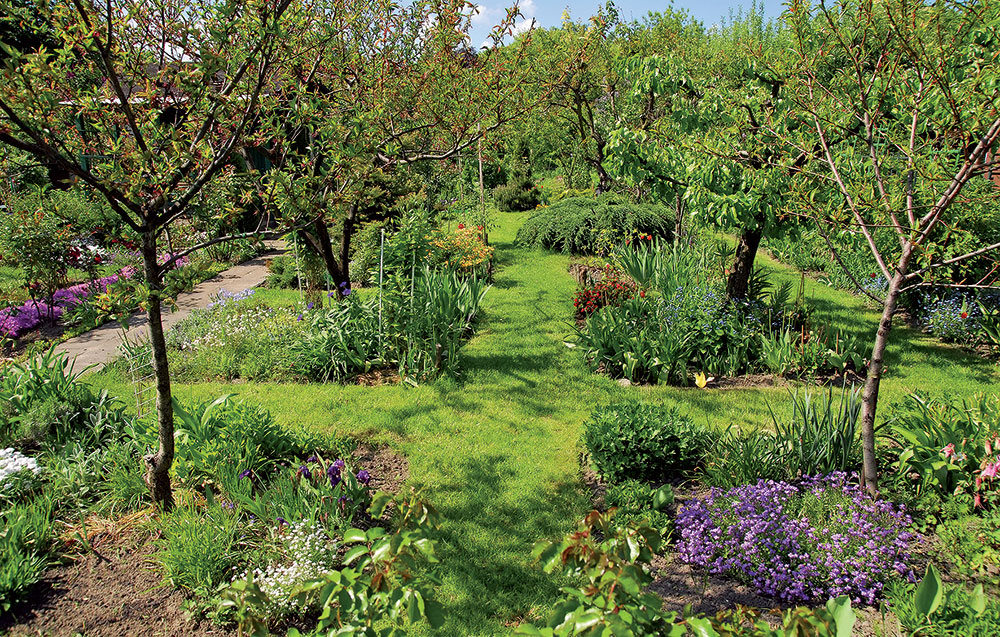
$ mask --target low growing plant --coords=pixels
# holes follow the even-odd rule
[[[718,436],[704,426],[698,425],[674,408],[636,402],[624,402],[596,408],[584,428],[584,444],[597,470],[607,481],[616,482],[630,479],[655,481],[692,472],[703,463],[706,451]]]
[[[764,481],[727,490],[712,489],[711,493],[682,507],[675,522],[680,537],[677,546],[681,559],[714,573],[731,575],[762,593],[787,602],[814,601],[845,595],[857,603],[872,604],[881,596],[886,584],[896,578],[914,578],[908,563],[914,534],[908,530],[912,520],[898,504],[870,499],[858,485],[850,483],[846,474],[836,473],[825,476],[807,477],[796,483]]]

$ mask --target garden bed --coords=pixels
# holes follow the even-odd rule
[[[204,621],[192,620],[184,608],[185,597],[182,592],[163,583],[161,574],[152,563],[155,548],[148,533],[137,531],[131,535],[84,555],[73,564],[52,569],[27,592],[27,601],[16,605],[0,619],[0,632],[8,630],[10,635],[73,635],[82,634],[111,637],[121,635],[228,635],[234,632]]]

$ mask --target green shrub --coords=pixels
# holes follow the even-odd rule
[[[995,396],[981,395],[969,401],[957,402],[949,398],[929,400],[917,395],[911,395],[904,409],[894,415],[890,422],[892,435],[901,448],[896,467],[901,475],[916,473],[919,477],[918,491],[933,491],[945,498],[958,500],[964,504],[967,510],[1000,506],[1000,480],[991,475],[1000,464],[1000,450],[996,442],[1000,437],[1000,405]]]
[[[1000,625],[1000,600],[985,594],[981,584],[971,591],[957,585],[945,586],[934,565],[929,565],[924,577],[919,585],[903,582],[896,582],[887,587],[890,607],[906,633],[928,637],[975,637],[996,633],[996,627]]]
[[[599,473],[608,481],[617,482],[628,479],[655,481],[691,472],[703,463],[706,451],[717,436],[705,427],[698,425],[675,409],[635,402],[625,402],[597,408],[585,425],[584,438],[585,445]]]
[[[614,520],[620,527],[642,522],[665,533],[672,527],[672,521],[665,508],[673,502],[673,491],[669,485],[665,485],[659,489],[653,489],[648,484],[635,480],[626,481],[608,486],[605,496],[605,504],[608,509],[613,507],[617,509]]]
[[[713,447],[712,453],[703,468],[705,482],[710,486],[726,488],[748,484],[761,480],[781,480],[787,478],[784,463],[774,461],[780,457],[779,444],[777,438],[772,433],[757,431],[746,432],[730,429],[721,436]]]
[[[495,189],[493,193],[498,207],[502,212],[519,212],[534,209],[541,203],[541,191],[534,183],[530,176],[525,174],[519,174],[514,176],[510,182]]]
[[[606,254],[627,238],[640,234],[645,234],[668,239],[672,236],[673,212],[662,206],[631,203],[617,195],[606,194],[596,198],[571,197],[536,211],[527,219],[518,231],[517,242],[521,245],[544,248],[577,255]]]
[[[267,269],[268,273],[266,282],[267,288],[278,289],[293,289],[298,287],[299,283],[299,273],[294,256],[282,255],[273,258],[267,261]]]

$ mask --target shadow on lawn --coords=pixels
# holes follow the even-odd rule
[[[461,460],[454,480],[438,490],[443,500],[455,503],[442,505],[440,509],[445,519],[463,522],[447,526],[442,535],[442,560],[446,575],[464,595],[450,604],[446,599],[446,613],[454,619],[448,626],[453,634],[467,634],[478,627],[460,625],[463,617],[492,617],[507,625],[522,620],[535,604],[558,597],[557,583],[533,562],[530,554],[534,543],[541,539],[556,539],[570,529],[581,512],[582,492],[578,484],[563,482],[542,490],[512,494],[507,484],[516,481],[517,473],[510,465],[519,461],[505,454],[495,453]]]

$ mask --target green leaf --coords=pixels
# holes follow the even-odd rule
[[[357,559],[368,552],[367,546],[363,545],[358,545],[351,548],[343,557],[343,563],[349,565],[353,563]]]
[[[914,596],[914,606],[916,611],[924,617],[929,618],[939,607],[943,597],[943,585],[939,574],[936,568],[932,564],[928,564],[924,578],[918,586]]]
[[[827,609],[834,618],[836,630],[835,637],[851,637],[856,619],[856,615],[851,606],[850,598],[846,596],[841,596],[837,598],[828,600],[826,605]]]
[[[674,502],[674,493],[670,484],[662,485],[654,494],[653,499],[653,506],[654,510],[662,512],[663,511]]]
[[[344,533],[343,543],[352,544],[363,543],[367,541],[367,537],[364,531],[353,528]]]
[[[970,602],[970,606],[978,618],[980,616],[985,612],[987,603],[986,597],[984,593],[983,585],[980,582],[973,590]]]
[[[705,618],[691,618],[686,621],[690,629],[691,633],[698,637],[719,637],[719,633],[713,628],[711,621]]]

